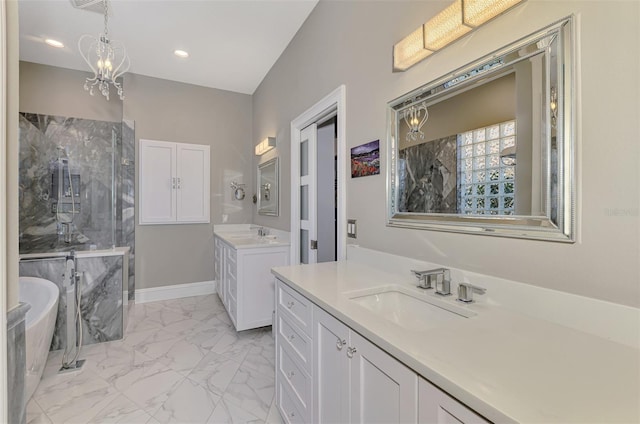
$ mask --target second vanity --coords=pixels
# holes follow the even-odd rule
[[[289,264],[289,240],[288,233],[272,229],[244,224],[214,226],[214,247],[215,279],[218,285],[217,292],[226,309],[235,328],[239,331],[272,325],[273,316],[274,278],[270,271],[271,267]]]
[[[624,330],[628,338],[616,334],[610,341],[606,331],[572,328],[571,317],[563,319],[563,310],[553,314],[553,306],[540,317],[528,312],[527,307],[507,307],[500,296],[490,297],[501,283],[489,284],[487,294],[470,304],[455,302],[456,295],[441,297],[416,288],[408,267],[405,273],[384,270],[371,264],[385,262],[386,258],[377,258],[373,261],[352,261],[274,268],[276,279],[276,401],[285,422],[410,422],[414,423],[559,422],[638,422],[640,418],[640,352],[636,335],[638,309],[607,305],[603,302],[560,293],[543,293],[547,305],[555,305],[560,298],[571,311],[567,316],[584,314],[575,305],[586,305],[587,314],[600,314],[599,319]],[[417,301],[424,300],[444,306],[444,314],[416,314],[412,304],[398,298],[406,296]],[[535,295],[524,292],[523,304],[538,302]],[[453,277],[455,283],[461,274],[456,272]]]

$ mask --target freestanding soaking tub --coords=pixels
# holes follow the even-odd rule
[[[36,389],[43,373],[52,339],[58,310],[59,289],[52,281],[35,277],[19,277],[19,300],[29,304],[31,308],[26,315],[26,355],[25,398],[28,402]]]

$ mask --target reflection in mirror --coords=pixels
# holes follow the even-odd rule
[[[389,103],[388,172],[389,217],[387,225],[563,241],[574,241],[573,180],[572,65],[571,17],[503,48],[492,54]]]
[[[258,166],[258,200],[257,204],[258,210],[258,214],[263,215],[278,216],[279,212],[278,207],[278,158],[274,158]]]

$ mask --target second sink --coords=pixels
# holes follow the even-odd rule
[[[349,293],[349,299],[381,317],[401,327],[415,331],[421,331],[432,327],[439,322],[467,318],[476,314],[467,310],[431,297],[422,293],[413,293],[403,287],[393,285],[357,293]]]

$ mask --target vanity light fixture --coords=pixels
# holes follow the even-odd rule
[[[53,39],[45,39],[44,42],[48,45],[52,47],[59,48],[63,48],[64,46],[65,45],[61,42],[57,40]]]
[[[104,32],[97,37],[87,34],[81,36],[78,42],[78,47],[81,55],[94,74],[92,78],[87,78],[84,85],[84,89],[89,92],[90,95],[94,95],[94,86],[108,101],[111,84],[115,87],[121,100],[124,100],[123,88],[120,82],[117,82],[117,78],[127,72],[130,66],[130,61],[123,44],[117,41],[109,39],[108,28],[109,4],[109,0],[103,0],[104,24]]]
[[[274,137],[267,137],[262,141],[255,146],[255,156],[259,156],[271,150],[276,147],[276,138]]]
[[[187,58],[189,57],[189,53],[183,50],[176,49],[175,51],[174,49],[174,55],[180,58]]]
[[[393,54],[393,71],[404,71],[468,33],[485,23],[510,9],[525,0],[455,0],[454,2],[435,16],[402,40],[394,45]]]

